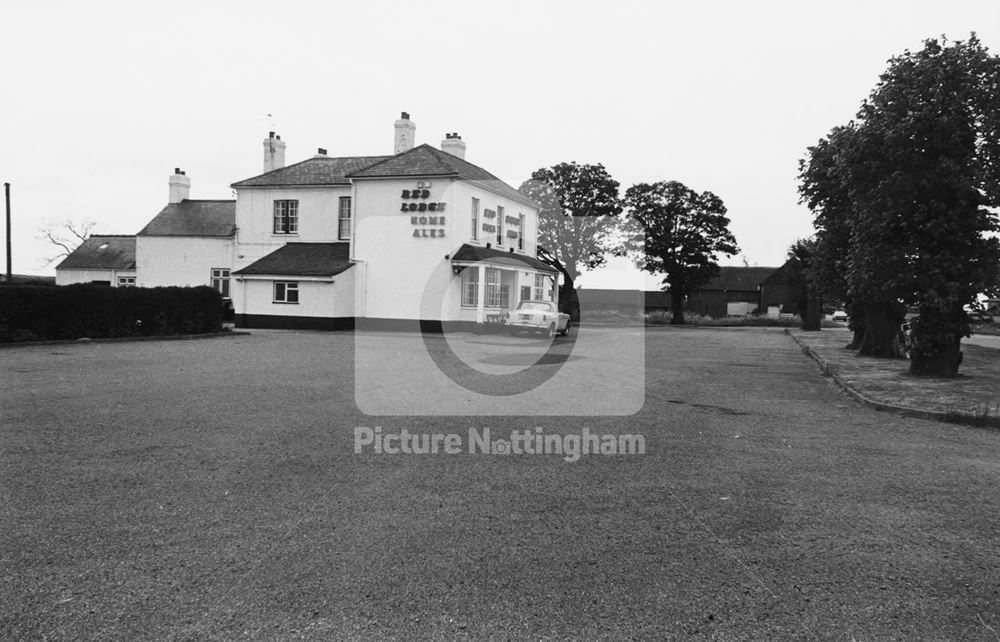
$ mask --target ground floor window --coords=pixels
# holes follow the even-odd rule
[[[549,300],[550,298],[546,292],[546,288],[545,275],[541,274],[535,274],[534,293],[534,300]]]
[[[273,303],[293,303],[297,304],[299,300],[298,282],[274,282],[274,292]]]
[[[211,286],[219,291],[223,298],[230,298],[230,270],[222,268],[213,268],[211,271]]]
[[[475,265],[462,270],[462,305],[474,307],[478,305],[478,269]]]
[[[134,287],[136,283],[136,276],[118,276],[118,287]]]
[[[502,298],[501,277],[500,270],[493,268],[486,268],[485,307],[492,307],[490,308],[502,307]]]

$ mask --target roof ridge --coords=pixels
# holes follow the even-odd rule
[[[181,203],[185,201],[192,202],[217,202],[226,203],[231,202],[235,203],[237,199],[182,199]]]

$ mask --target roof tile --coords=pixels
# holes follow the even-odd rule
[[[248,266],[233,272],[232,275],[269,275],[292,276],[332,276],[345,271],[354,265],[349,258],[349,243],[289,243],[285,245]]]
[[[229,200],[222,201],[210,200],[184,200],[179,203],[171,203],[164,207],[158,215],[139,232],[137,236],[194,236],[217,237],[233,237],[235,233],[235,201]]]
[[[135,250],[136,242],[134,236],[105,235],[93,235],[88,238],[59,264],[55,269],[99,269],[134,270],[136,266],[135,259]]]

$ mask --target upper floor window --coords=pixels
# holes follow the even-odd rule
[[[351,197],[347,196],[345,197],[340,197],[339,202],[338,231],[338,238],[341,240],[349,240],[351,232]]]
[[[230,298],[230,270],[223,268],[211,268],[211,286],[219,291],[223,298]]]
[[[297,220],[298,200],[276,200],[274,203],[274,234],[297,234]]]
[[[471,236],[472,240],[479,240],[479,222],[480,200],[477,198],[472,198],[471,211]]]
[[[519,219],[518,240],[517,247],[519,251],[524,251],[525,247],[524,243],[525,225],[525,217],[523,213],[519,213]]]
[[[504,208],[498,205],[497,210],[496,235],[496,242],[498,246],[503,246],[504,237]]]

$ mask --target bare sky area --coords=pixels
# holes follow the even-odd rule
[[[261,173],[262,140],[272,128],[288,143],[287,163],[303,160],[324,146],[331,155],[391,154],[394,120],[406,110],[417,125],[417,143],[440,144],[445,132],[458,131],[468,145],[467,158],[517,187],[534,169],[564,161],[603,163],[624,189],[638,181],[674,180],[720,195],[729,209],[733,230],[744,253],[724,264],[780,265],[791,242],[810,233],[810,213],[796,202],[797,159],[832,127],[850,120],[891,57],[935,35],[964,40],[974,30],[994,53],[1000,52],[1000,1],[789,2],[253,2],[61,2],[13,0],[3,8],[0,181],[12,183],[15,273],[54,274],[44,260],[54,250],[36,238],[44,220],[93,219],[98,233],[134,234],[167,203],[167,176],[178,166],[192,179],[191,198],[232,198],[231,183]],[[583,278],[585,287],[614,287],[614,278]]]

